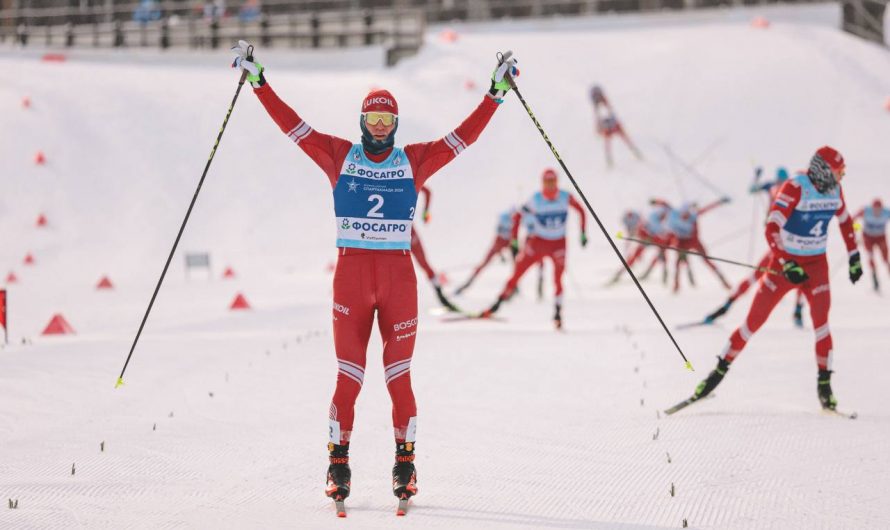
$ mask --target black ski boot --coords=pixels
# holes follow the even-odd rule
[[[393,492],[395,496],[401,500],[405,500],[417,494],[418,490],[416,484],[417,479],[414,461],[414,442],[404,442],[402,443],[397,443],[395,457],[396,461],[392,469],[393,487]]]
[[[554,324],[557,330],[560,330],[562,327],[561,308],[561,304],[556,304],[555,307]]]
[[[349,459],[348,454],[349,444],[339,445],[328,443],[329,455],[329,460],[330,464],[327,473],[327,482],[325,494],[335,501],[342,501],[349,496],[351,484],[351,471],[348,463]]]
[[[710,373],[707,378],[699,383],[695,390],[694,395],[695,399],[700,399],[711,393],[720,383],[730,367],[730,363],[725,360],[725,359],[718,357],[718,362],[716,368],[712,371]]]
[[[877,274],[876,270],[872,273],[873,279],[873,286],[874,290],[876,293],[880,293],[880,288]]]
[[[483,311],[479,316],[479,318],[487,318],[491,317],[495,313],[496,313],[501,305],[506,299],[500,296],[497,301],[489,308]]]
[[[831,370],[819,370],[818,377],[817,389],[819,400],[823,409],[832,410],[836,410],[837,402],[830,385],[830,380],[832,372]]]
[[[725,304],[710,314],[705,317],[704,321],[706,324],[710,324],[714,322],[718,318],[722,316],[729,310],[732,305],[734,301],[730,298]]]
[[[795,309],[793,316],[793,322],[795,326],[799,329],[803,329],[802,308],[803,308],[802,304],[796,304]]]

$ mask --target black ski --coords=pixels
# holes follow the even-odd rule
[[[341,500],[334,500],[336,516],[344,519],[347,515],[344,500],[340,499]]]
[[[704,320],[680,324],[675,326],[675,330],[680,330],[689,329],[697,327],[708,326],[714,325],[714,322],[706,319]]]
[[[492,315],[486,316],[480,313],[471,313],[461,312],[459,313],[445,314],[440,320],[443,322],[454,322],[474,320],[488,320],[498,322],[506,322],[507,320],[503,317]]]
[[[680,402],[664,411],[666,415],[670,415],[675,413],[702,399],[693,395],[689,398]],[[704,397],[711,398],[715,396],[714,394],[710,394]]]
[[[853,420],[858,418],[858,412],[847,413],[847,412],[830,409],[823,409],[823,414],[840,417]]]

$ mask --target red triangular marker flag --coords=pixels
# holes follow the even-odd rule
[[[251,308],[248,302],[244,296],[240,293],[238,293],[235,298],[230,305],[230,309],[234,310],[241,309],[249,309]]]
[[[61,314],[55,314],[42,333],[42,335],[69,334],[75,334],[74,330]]]

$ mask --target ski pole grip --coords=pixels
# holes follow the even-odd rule
[[[253,45],[249,45],[247,49],[247,53],[246,60],[252,62],[254,59],[253,55],[254,47]],[[248,74],[247,70],[243,70],[239,81],[239,85],[243,85],[246,80]]]

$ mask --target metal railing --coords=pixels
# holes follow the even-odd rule
[[[387,49],[387,64],[394,64],[398,59],[415,53],[422,46],[425,27],[424,13],[417,9],[390,9],[326,11],[293,11],[286,0],[265,2],[261,11],[247,17],[241,14],[230,15],[181,2],[159,2],[146,18],[138,19],[136,10],[139,4],[119,4],[108,7],[22,9],[17,11],[16,26],[0,25],[0,41],[11,41],[20,46],[123,48],[158,47],[216,48],[229,45],[241,38],[257,42],[264,47],[327,48],[381,45]]]

